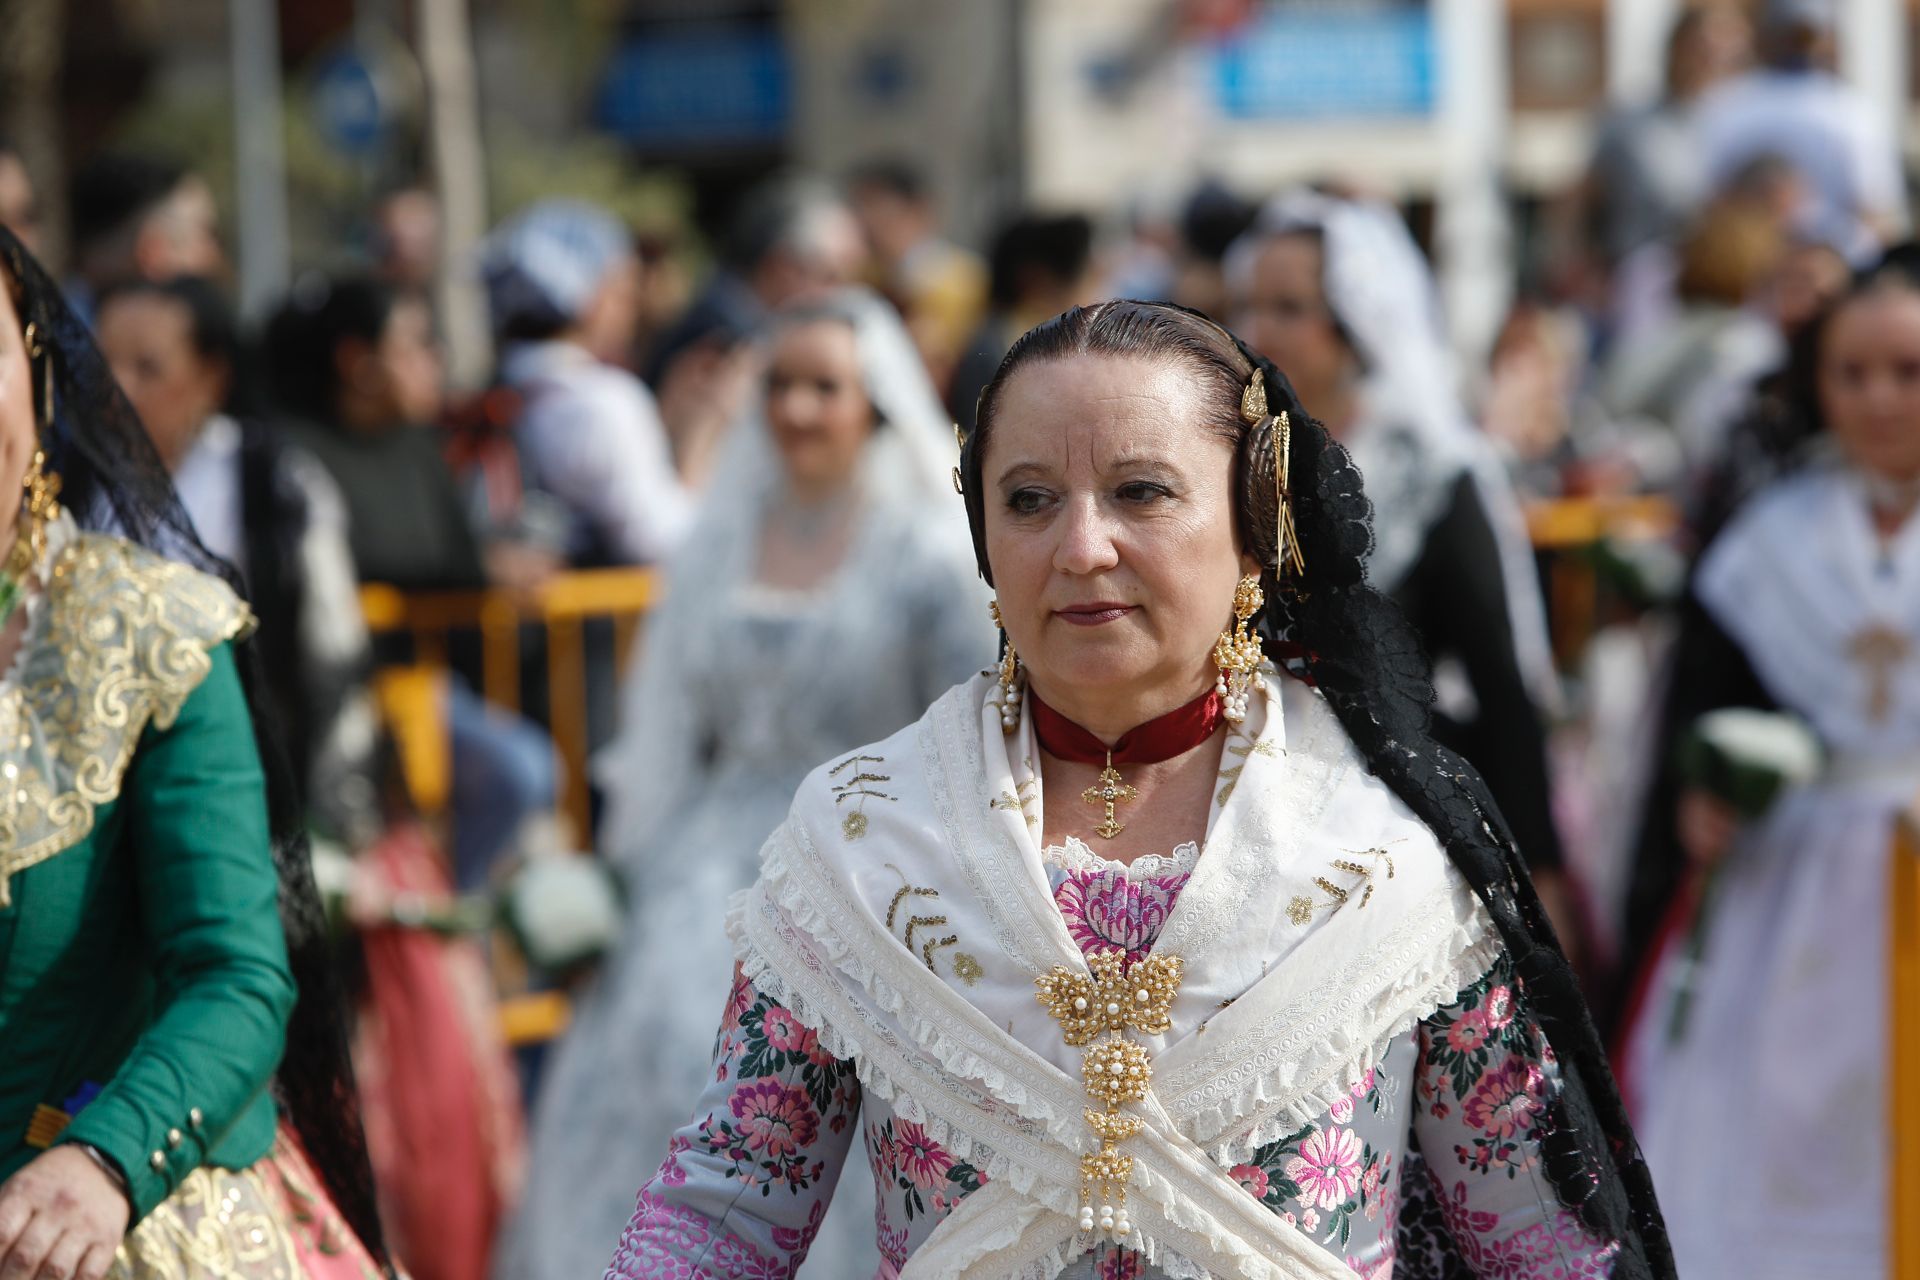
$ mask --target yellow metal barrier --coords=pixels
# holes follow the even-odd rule
[[[641,619],[656,601],[657,577],[650,569],[604,569],[569,572],[530,592],[403,592],[383,584],[368,584],[361,589],[361,603],[370,631],[376,634],[409,635],[417,668],[426,672],[445,671],[450,637],[465,632],[480,637],[483,696],[498,706],[514,710],[519,704],[521,672],[520,632],[523,625],[540,625],[546,633],[548,708],[563,785],[556,806],[583,840],[589,832],[587,696],[585,625],[603,618],[613,623],[617,658],[623,664]],[[445,772],[435,773],[432,749],[417,745],[445,732],[444,715],[401,681],[390,697],[383,687],[381,700],[393,720],[409,782],[424,809],[445,798]]]
[[[1888,1033],[1889,1239],[1889,1280],[1920,1280],[1920,827],[1916,827],[1916,814],[1910,810],[1897,823],[1890,865],[1889,952],[1887,1024]]]
[[[1551,637],[1556,660],[1564,667],[1575,662],[1599,624],[1600,590],[1594,566],[1571,553],[1607,540],[1656,541],[1670,537],[1679,527],[1679,512],[1672,502],[1664,498],[1623,496],[1608,498],[1567,498],[1530,503],[1525,512],[1533,548],[1548,559],[1546,593]]]

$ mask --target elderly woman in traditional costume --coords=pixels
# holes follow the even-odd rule
[[[1432,741],[1421,652],[1395,609],[1364,583],[1369,511],[1349,458],[1303,411],[1285,377],[1206,318],[1171,306],[1117,301],[1066,312],[1020,339],[987,389],[956,473],[1006,643],[1001,667],[948,691],[913,728],[826,761],[803,785],[730,922],[739,963],[710,1079],[618,1243],[609,1277],[786,1275],[803,1257],[850,1154],[864,1157],[879,1188],[883,1277],[1671,1276],[1659,1213],[1592,1028],[1509,835],[1472,767]]]

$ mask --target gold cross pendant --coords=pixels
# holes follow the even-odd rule
[[[1865,629],[1853,638],[1850,645],[1850,657],[1865,668],[1868,687],[1867,715],[1873,724],[1884,723],[1892,711],[1894,687],[1893,680],[1898,667],[1911,656],[1911,642],[1905,634],[1889,626],[1882,624]]]
[[[1104,805],[1104,819],[1094,832],[1104,839],[1111,839],[1124,830],[1124,824],[1117,820],[1116,809],[1117,804],[1133,802],[1138,796],[1137,790],[1124,782],[1115,768],[1109,750],[1106,765],[1096,785],[1083,792],[1083,801],[1095,805]]]

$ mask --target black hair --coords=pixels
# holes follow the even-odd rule
[[[319,423],[331,423],[336,415],[341,376],[336,358],[340,344],[349,338],[376,345],[386,333],[396,307],[409,296],[366,274],[336,277],[314,276],[300,282],[268,323],[265,340],[271,396],[280,409]]]
[[[1234,242],[1252,226],[1258,214],[1258,206],[1215,180],[1206,180],[1190,194],[1181,212],[1179,226],[1182,241],[1194,256],[1209,262],[1220,263]]]
[[[775,252],[792,245],[812,217],[823,209],[840,204],[837,196],[827,187],[804,178],[773,178],[752,189],[742,201],[731,220],[721,246],[721,259],[730,270],[749,275]]]
[[[95,301],[95,315],[102,315],[113,302],[124,299],[149,298],[171,302],[181,307],[187,316],[189,341],[199,358],[224,363],[230,370],[237,367],[240,350],[240,339],[237,319],[224,294],[211,280],[196,276],[180,276],[161,281],[126,279],[107,285]]]
[[[91,159],[74,176],[69,193],[73,248],[77,259],[84,262],[88,255],[113,238],[126,232],[168,199],[190,175],[190,170],[173,159],[150,153],[104,152]]]
[[[276,1099],[345,1219],[386,1273],[390,1275],[349,1055],[345,1008],[333,970],[329,929],[314,882],[298,792],[267,710],[255,638],[235,641],[233,649],[264,772],[271,854],[279,883],[278,903],[297,997],[274,1082]],[[244,596],[239,574],[202,544],[145,429],[115,382],[91,336],[54,281],[11,232],[0,226],[0,269],[17,304],[20,321],[45,334],[53,387],[52,421],[42,437],[48,468],[62,478],[61,501],[83,527],[107,531],[224,580]],[[37,377],[34,388],[37,413],[48,412]]]
[[[1036,277],[1050,285],[1064,286],[1082,277],[1090,263],[1094,233],[1091,221],[1081,214],[1025,214],[1009,222],[996,235],[989,254],[991,304],[1002,309],[1013,308],[1032,290]]]
[[[1365,560],[1371,548],[1371,509],[1352,459],[1305,410],[1282,372],[1205,315],[1173,304],[1121,301],[1071,309],[1016,340],[980,399],[979,426],[963,441],[960,476],[981,573],[991,581],[985,550],[983,457],[1005,383],[1025,364],[1091,353],[1176,361],[1196,374],[1209,410],[1197,426],[1235,443],[1234,513],[1241,549],[1262,564],[1266,604],[1257,625],[1268,657],[1314,684],[1373,773],[1430,828],[1484,907],[1518,976],[1517,1000],[1541,1027],[1561,1066],[1561,1087],[1542,1122],[1542,1165],[1561,1202],[1595,1233],[1619,1246],[1613,1274],[1623,1280],[1673,1280],[1674,1264],[1654,1191],[1574,972],[1560,949],[1520,852],[1477,770],[1431,737],[1431,675],[1420,639],[1393,602],[1366,583]],[[1285,572],[1278,556],[1277,493],[1284,478],[1304,572]],[[1242,415],[1242,396],[1258,380],[1270,414],[1252,422]],[[1278,477],[1276,439],[1282,414],[1290,425],[1287,476]]]

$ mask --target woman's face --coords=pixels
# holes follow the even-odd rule
[[[1256,567],[1236,546],[1231,484],[1232,448],[1207,425],[1201,389],[1186,367],[1163,359],[1083,355],[1029,364],[1015,372],[1002,390],[982,462],[987,550],[1004,625],[1040,697],[1063,709],[1101,704],[1171,708],[1199,695],[1216,678],[1211,647],[1230,622],[1235,582]]]
[[[766,418],[790,480],[804,488],[834,487],[850,478],[874,426],[874,413],[862,382],[857,343],[852,328],[836,320],[812,320],[785,328],[774,343],[766,381]]]
[[[110,300],[97,317],[97,339],[117,381],[133,405],[164,463],[172,470],[183,460],[209,417],[218,411],[225,397],[229,373],[223,361],[205,358],[193,345],[189,308],[178,300],[153,293],[133,293]]]
[[[1314,237],[1303,235],[1286,235],[1268,239],[1254,258],[1251,273],[1235,303],[1236,329],[1254,349],[1286,370],[1308,411],[1317,412],[1316,404],[1353,375],[1356,365],[1355,356],[1342,337],[1326,299],[1323,282],[1324,253]]]
[[[12,281],[4,266],[0,266],[0,528],[10,527],[18,513],[23,481],[38,444],[38,425],[32,390],[34,368],[26,349],[22,321],[12,295]]]
[[[431,315],[424,301],[406,296],[395,302],[379,341],[371,346],[354,338],[341,342],[337,357],[343,384],[342,394],[360,406],[360,415],[383,426],[426,424],[438,419],[444,400],[442,362],[434,340]]]
[[[1882,286],[1842,304],[1832,317],[1823,341],[1818,371],[1819,391],[1827,423],[1839,447],[1856,466],[1902,481],[1920,480],[1920,292],[1903,286]]]

